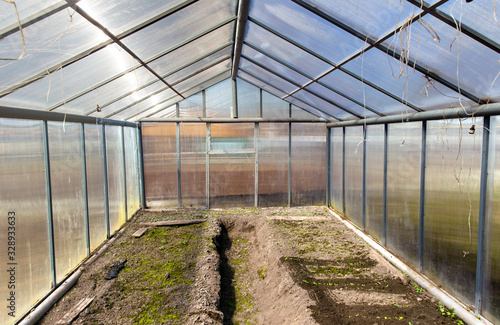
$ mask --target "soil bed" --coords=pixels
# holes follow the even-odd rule
[[[54,306],[39,324],[54,324],[84,298],[94,298],[93,302],[75,319],[74,324],[297,324],[462,324],[453,314],[440,306],[438,302],[386,261],[322,207],[295,208],[156,211],[140,211],[122,234],[99,259],[85,269],[77,285]],[[174,220],[208,218],[205,223],[171,227],[151,227],[141,238],[133,238],[132,234],[142,227],[141,223]],[[104,279],[114,262],[126,259],[125,268],[112,281]]]

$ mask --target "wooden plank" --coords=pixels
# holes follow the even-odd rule
[[[133,236],[131,237],[139,238],[143,236],[147,230],[149,228],[141,228],[139,229],[131,235]]]
[[[158,227],[165,226],[181,226],[185,225],[198,224],[207,221],[207,219],[198,219],[194,220],[180,220],[162,221],[150,223],[141,223],[141,225],[148,226]]]
[[[64,317],[57,322],[56,325],[68,325],[79,316],[80,313],[91,304],[95,297],[91,297],[93,298],[84,298],[77,303],[73,308],[73,309],[66,313]]]

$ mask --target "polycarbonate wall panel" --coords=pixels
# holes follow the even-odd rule
[[[128,127],[124,127],[125,160],[126,170],[127,205],[127,217],[130,218],[140,207],[139,186],[138,163],[138,153],[137,132],[137,128]]]
[[[286,206],[288,203],[288,181],[289,159],[289,123],[259,123],[259,130],[258,153],[258,191],[259,195],[258,202],[260,207],[277,206]]]
[[[291,117],[294,118],[304,118],[309,119],[307,118],[314,119],[319,118],[316,116],[309,112],[294,105],[292,107],[292,113]]]
[[[206,96],[206,117],[230,117],[233,104],[231,79],[227,79],[205,90]]]
[[[85,124],[85,148],[87,179],[88,208],[89,214],[90,247],[91,251],[98,247],[107,237],[105,215],[104,172],[103,138],[102,125],[89,124]]]
[[[316,124],[304,123],[292,123],[292,130],[291,155],[292,159],[291,200],[292,205],[298,206],[307,205],[324,205],[326,198],[325,192],[326,188],[326,129],[325,124],[321,123]]]
[[[331,161],[330,182],[331,186],[330,193],[330,204],[332,208],[341,213],[342,213],[343,209],[343,140],[343,128],[331,128]]]
[[[421,151],[422,124],[419,122],[411,122],[402,124],[390,124],[388,131],[388,151],[387,192],[387,246],[399,256],[415,267],[418,263],[418,252],[420,181]]]
[[[242,79],[238,78],[237,81],[237,89],[238,111],[238,117],[243,118],[251,118],[260,117],[260,100],[261,102],[260,93],[260,89],[253,85],[247,82]]]
[[[384,178],[384,125],[371,125],[367,127],[366,150],[366,227],[368,232],[381,243],[383,240],[383,200]]]
[[[85,224],[85,215],[83,179],[83,160],[81,134],[82,124],[73,123],[48,122],[49,149],[51,181],[55,257],[56,265],[56,279],[58,283],[87,256],[87,248]]]
[[[345,210],[345,217],[349,218],[353,222],[360,227],[362,227],[363,209],[363,145],[364,133],[362,125],[355,127],[347,127],[345,130]]]
[[[210,207],[217,207],[254,206],[255,202],[255,174],[254,131],[255,125],[251,123],[237,124],[211,124],[210,176]]]
[[[181,201],[182,207],[189,208],[199,208],[208,206],[206,195],[206,123],[180,123],[180,134],[181,172]]]
[[[201,92],[189,97],[179,103],[179,117],[204,117],[203,106],[203,96]]]
[[[461,120],[435,121],[428,122],[427,133],[427,144],[425,198],[424,251],[424,271],[427,276],[439,283],[447,290],[458,297],[467,304],[474,304],[476,262],[477,248],[477,235],[479,204],[479,193],[482,144],[482,128],[477,127],[474,135],[469,134],[468,130],[472,123],[471,119]],[[482,118],[475,118],[475,123],[482,126]]]
[[[0,204],[2,216],[2,222],[0,226],[0,241],[4,246],[0,251],[0,260],[5,268],[8,261],[17,263],[16,270],[16,308],[15,317],[9,316],[7,306],[11,291],[8,287],[8,272],[2,271],[0,277],[2,284],[0,288],[0,297],[2,304],[0,319],[1,324],[13,324],[21,315],[29,310],[33,304],[47,294],[51,288],[51,279],[47,206],[42,121],[7,119],[0,119],[0,184]],[[14,230],[15,234],[15,254],[12,254],[12,249],[8,249],[9,233]],[[9,228],[8,220],[9,212],[15,212],[15,229]]]
[[[483,313],[492,323],[500,323],[500,202],[499,198],[500,194],[500,121],[499,117],[492,117],[491,124],[491,130],[495,133],[490,135],[490,143],[494,142],[489,154],[494,155],[490,162],[491,163],[490,170],[491,191],[488,199],[491,209],[486,218],[485,259],[485,267],[483,307]]]
[[[178,194],[177,189],[178,185],[177,168],[176,123],[143,123],[142,130],[145,193],[146,197],[146,206],[151,207],[176,208],[178,205]]]
[[[118,126],[112,126],[106,125],[106,141],[107,163],[108,188],[109,210],[110,235],[117,230],[126,222],[125,189],[125,178],[123,166],[124,160],[122,129]]]
[[[289,118],[289,108],[290,104],[279,98],[271,94],[266,92],[262,92],[262,104],[263,118]]]

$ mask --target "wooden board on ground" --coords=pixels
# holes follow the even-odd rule
[[[94,299],[94,297],[90,298],[84,298],[77,303],[74,307],[74,308],[64,315],[64,317],[57,322],[56,325],[66,325],[71,324],[72,321],[78,317],[81,312],[91,304]]]
[[[132,237],[138,238],[142,237],[147,230],[149,228],[141,228],[139,229],[135,232],[132,234]]]
[[[332,218],[325,217],[305,216],[268,216],[267,219],[270,220],[275,220],[296,221],[304,221],[319,222],[332,221]]]
[[[141,225],[148,226],[156,227],[169,226],[179,226],[195,224],[203,223],[204,222],[208,220],[206,219],[198,219],[194,220],[177,220],[165,221],[161,221],[150,223],[141,223]]]

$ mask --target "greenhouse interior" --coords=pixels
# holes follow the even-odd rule
[[[65,280],[140,209],[318,206],[330,207],[421,274],[460,301],[478,319],[500,324],[500,176],[500,146],[496,150],[496,139],[500,139],[500,7],[496,0],[369,0],[357,1],[335,0],[108,0],[1,0],[0,5],[0,195],[2,222],[0,226],[2,274],[0,324],[17,324]],[[9,307],[15,297],[15,314]]]

